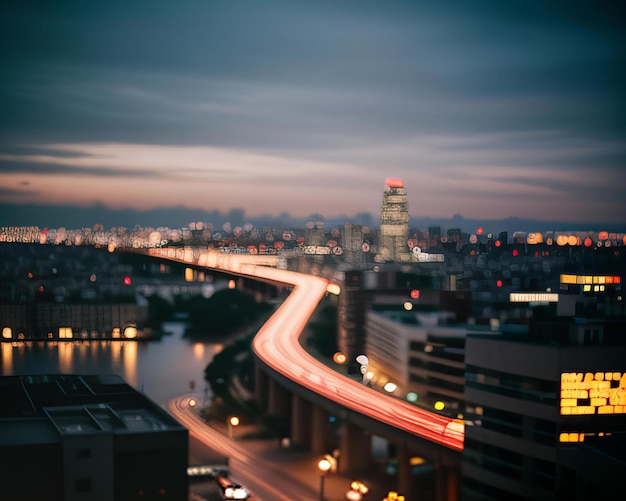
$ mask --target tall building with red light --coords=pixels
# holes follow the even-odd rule
[[[380,232],[378,249],[378,253],[381,261],[410,261],[410,256],[408,245],[408,225],[409,219],[407,195],[403,180],[395,178],[388,178],[386,182],[381,210],[380,223]]]

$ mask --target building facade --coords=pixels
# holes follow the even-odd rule
[[[466,417],[474,426],[466,426],[463,462],[463,500],[499,500],[622,499],[626,494],[622,475],[626,461],[623,437],[626,433],[626,345],[623,340],[624,324],[571,318],[532,326],[526,336],[469,336],[466,345],[466,380],[465,397],[468,410]],[[603,459],[604,468],[594,468],[592,457]],[[590,453],[589,443],[600,453]]]
[[[378,253],[381,261],[409,261],[411,257],[408,246],[408,232],[409,219],[407,193],[402,180],[398,179],[387,179],[383,195],[383,200],[381,209]]]

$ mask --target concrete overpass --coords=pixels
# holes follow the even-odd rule
[[[371,461],[371,435],[381,436],[395,446],[397,458],[397,484],[393,487],[408,496],[412,490],[410,458],[417,455],[436,467],[437,499],[450,501],[458,498],[461,452],[463,448],[464,426],[462,422],[422,409],[402,400],[383,394],[339,373],[313,357],[301,346],[299,338],[322,298],[327,294],[340,294],[338,286],[323,278],[277,269],[280,262],[278,256],[259,256],[223,253],[196,248],[174,249],[149,249],[150,255],[229,274],[241,280],[255,280],[289,289],[290,293],[273,315],[258,332],[253,342],[253,350],[257,360],[256,389],[258,402],[266,403],[268,412],[290,421],[291,442],[302,445],[321,455],[339,449],[339,468],[344,473],[357,473],[365,469]],[[329,416],[336,417],[341,428],[337,438],[330,432]]]

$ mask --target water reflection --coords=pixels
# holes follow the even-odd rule
[[[193,348],[194,357],[197,359],[201,359],[200,360],[204,358],[204,344],[200,343],[194,343]]]
[[[123,376],[127,383],[136,388],[138,384],[137,377],[137,364],[138,342],[130,342],[122,341],[123,362],[124,376]]]
[[[191,342],[183,338],[184,324],[172,322],[164,326],[169,333],[157,341],[140,341],[82,340],[45,342],[19,341],[0,343],[2,363],[2,375],[45,374],[45,373],[104,374],[112,373],[121,376],[129,384],[139,391],[143,391],[156,402],[162,404],[171,398],[189,391],[189,380],[203,381],[205,367],[224,346],[211,343]],[[203,387],[197,387],[197,391],[203,391]]]

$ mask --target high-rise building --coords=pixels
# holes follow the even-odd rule
[[[381,210],[380,225],[380,231],[378,253],[382,261],[410,261],[410,256],[408,245],[408,227],[409,219],[407,195],[402,179],[388,178],[386,182]]]

